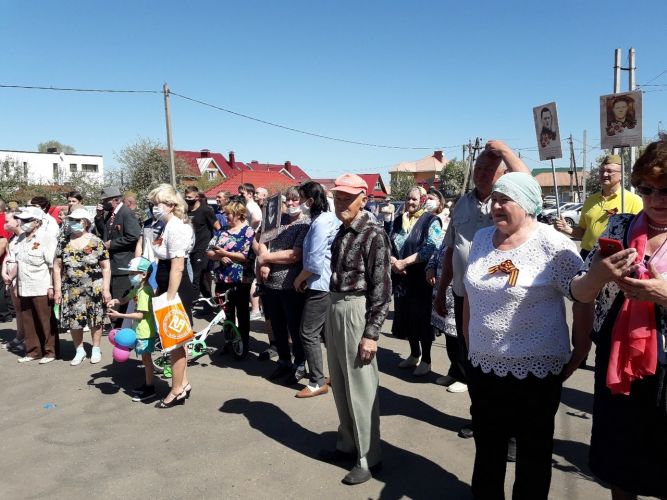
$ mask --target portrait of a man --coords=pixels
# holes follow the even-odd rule
[[[558,125],[556,106],[556,102],[553,102],[533,108],[534,121],[540,159],[541,160],[561,158],[562,154]]]

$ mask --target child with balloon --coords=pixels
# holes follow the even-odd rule
[[[134,396],[132,401],[139,402],[155,397],[153,366],[151,353],[155,351],[155,339],[157,334],[152,307],[153,289],[147,282],[151,264],[149,260],[143,257],[135,257],[130,262],[128,268],[124,269],[128,271],[132,288],[129,294],[121,299],[113,299],[107,303],[108,315],[112,320],[117,318],[130,319],[134,321],[135,337],[131,329],[125,328],[109,333],[109,340],[115,345],[113,355],[115,361],[122,362],[129,359],[129,352],[133,347],[137,354],[141,356],[145,372],[145,384],[133,390]],[[112,308],[128,303],[131,299],[135,301],[134,312],[121,313]]]

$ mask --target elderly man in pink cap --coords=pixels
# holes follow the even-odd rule
[[[332,244],[330,293],[331,303],[326,322],[326,340],[329,369],[335,402],[340,421],[336,449],[323,458],[333,461],[356,460],[355,464],[342,481],[347,484],[360,484],[371,478],[371,473],[381,468],[380,432],[379,427],[380,419],[378,399],[379,374],[376,357],[378,339],[391,301],[390,250],[388,238],[381,224],[369,212],[362,210],[367,201],[368,186],[362,178],[353,174],[345,174],[336,179],[333,190],[335,212],[342,224]]]

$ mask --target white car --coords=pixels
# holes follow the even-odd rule
[[[579,223],[582,208],[583,204],[578,204],[579,206],[573,209],[566,210],[561,212],[561,216],[570,227],[576,227]],[[554,216],[555,219],[555,213]]]
[[[543,222],[551,224],[557,215],[557,211],[555,207],[542,210],[542,211],[538,219]],[[561,204],[560,209],[561,213],[567,210],[575,209],[578,207],[582,206],[582,203],[569,202]]]

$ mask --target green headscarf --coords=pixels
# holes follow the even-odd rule
[[[511,172],[500,177],[493,187],[493,192],[498,192],[510,198],[514,201],[529,214],[535,216],[542,212],[542,200],[540,184],[528,173],[515,172]]]

